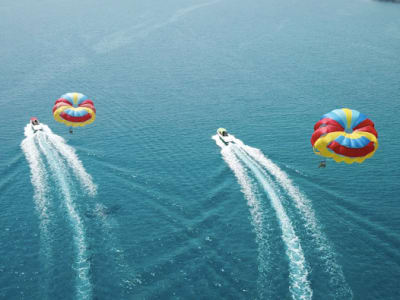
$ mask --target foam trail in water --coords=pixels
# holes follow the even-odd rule
[[[89,274],[90,268],[89,258],[87,250],[84,227],[83,223],[74,204],[70,190],[70,186],[71,186],[67,171],[67,166],[57,151],[57,149],[47,142],[48,136],[46,132],[37,132],[35,137],[37,138],[39,147],[46,158],[49,164],[53,174],[60,189],[74,233],[75,250],[77,255],[77,259],[75,263],[75,266],[78,273],[76,278],[77,284],[77,299],[92,299],[92,287]]]
[[[26,138],[21,142],[21,147],[29,164],[31,172],[31,180],[34,190],[34,197],[36,209],[39,215],[40,219],[40,224],[43,230],[47,231],[47,227],[49,219],[48,213],[48,209],[49,201],[47,197],[47,173],[44,166],[43,162],[34,140],[35,136],[29,124],[25,128],[25,134]]]
[[[46,125],[42,124],[43,130],[46,134],[48,140],[67,161],[69,165],[72,169],[75,175],[79,180],[84,189],[92,196],[96,195],[97,191],[97,186],[93,183],[91,175],[87,173],[82,163],[79,159],[75,152],[74,148],[66,144],[63,138],[53,133],[50,128]]]
[[[349,299],[353,298],[352,291],[345,279],[341,266],[336,261],[335,254],[328,240],[321,230],[312,207],[311,201],[301,193],[299,189],[295,186],[287,174],[268,158],[258,149],[244,145],[241,148],[252,157],[272,175],[276,178],[276,180],[293,200],[296,207],[300,212],[305,224],[307,231],[313,238],[317,246],[317,249],[321,252],[326,271],[330,276],[330,287],[338,299]]]
[[[268,196],[275,211],[282,230],[282,238],[286,247],[286,253],[289,260],[290,282],[290,291],[293,299],[311,299],[313,293],[308,280],[308,273],[304,255],[300,241],[295,232],[291,222],[286,212],[276,191],[277,190],[270,178],[261,167],[246,154],[246,152],[241,151],[241,147],[236,145],[231,145],[238,158],[240,158],[253,173],[264,189]]]
[[[48,176],[39,151],[35,142],[35,136],[29,124],[25,128],[25,134],[26,138],[22,141],[21,146],[29,165],[31,174],[31,180],[34,190],[34,196],[35,208],[39,217],[40,236],[41,244],[40,250],[45,259],[45,268],[48,269],[52,259],[49,231],[48,227],[49,227],[50,218],[48,210],[50,203],[48,196],[47,182]],[[43,284],[43,288],[47,291],[49,287],[49,278],[46,278]]]
[[[175,22],[180,18],[189,13],[200,8],[216,4],[217,3],[221,1],[219,0],[214,0],[216,1],[212,1],[198,4],[185,8],[180,9],[177,11],[175,13],[169,20],[168,22],[170,23]]]
[[[226,147],[217,136],[212,137],[222,149],[221,152],[223,158],[233,172],[237,179],[245,196],[248,205],[250,209],[251,220],[256,236],[256,241],[258,248],[258,269],[259,271],[258,288],[259,299],[265,298],[263,293],[268,292],[268,288],[266,285],[268,282],[268,268],[269,270],[268,259],[270,253],[267,236],[267,234],[264,229],[266,225],[264,221],[264,215],[262,206],[254,191],[256,190],[250,179],[247,175],[245,170],[234,154],[231,147]]]

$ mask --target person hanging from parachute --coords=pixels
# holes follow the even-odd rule
[[[343,162],[350,164],[355,162],[360,163],[374,155],[378,147],[378,134],[372,121],[365,115],[355,110],[345,108],[340,109],[336,109],[328,113],[323,115],[314,127],[314,132],[311,138],[311,143],[315,154],[328,158],[332,158],[337,162]],[[319,168],[326,167],[326,159],[320,162]]]
[[[73,127],[84,126],[93,123],[96,117],[96,110],[93,101],[86,96],[80,93],[73,92],[71,93],[67,93],[63,95],[58,99],[56,101],[53,107],[53,115],[55,120],[66,125],[70,127],[69,132],[71,135],[73,132]]]
[[[325,168],[326,166],[326,160],[322,160],[319,165],[318,168]]]

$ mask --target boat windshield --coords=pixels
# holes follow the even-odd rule
[[[222,134],[224,136],[228,136],[228,133],[225,131],[223,131]]]

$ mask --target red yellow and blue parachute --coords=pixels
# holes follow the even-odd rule
[[[93,101],[86,96],[80,93],[74,92],[70,93],[67,93],[61,96],[55,103],[53,107],[53,115],[55,120],[66,125],[75,127],[80,126],[84,126],[91,123],[95,121],[96,115],[96,110]]]
[[[326,157],[332,158],[337,162],[344,162],[350,164],[356,162],[361,164],[364,160],[373,156],[378,147],[378,134],[374,127],[374,123],[365,115],[355,110],[345,108],[340,109],[336,109],[322,116],[320,120],[315,124],[313,133],[311,139],[311,143],[316,154]]]

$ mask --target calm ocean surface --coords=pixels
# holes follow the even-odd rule
[[[271,0],[239,1],[235,0],[97,1],[17,1],[3,0],[0,4],[0,174],[0,299],[385,299],[400,299],[400,5],[366,0],[307,1]],[[327,169],[317,169],[319,158],[314,155],[310,143],[314,123],[326,112],[341,107],[355,108],[370,117],[378,130],[380,147],[374,156],[363,164],[346,165],[328,161]],[[68,128],[54,121],[51,110],[55,100],[71,90],[81,92],[93,99],[97,110],[97,121],[68,135]],[[217,127],[224,127],[236,137],[238,146],[227,148],[212,139]],[[24,129],[32,115],[46,125],[45,132],[35,135]]]

